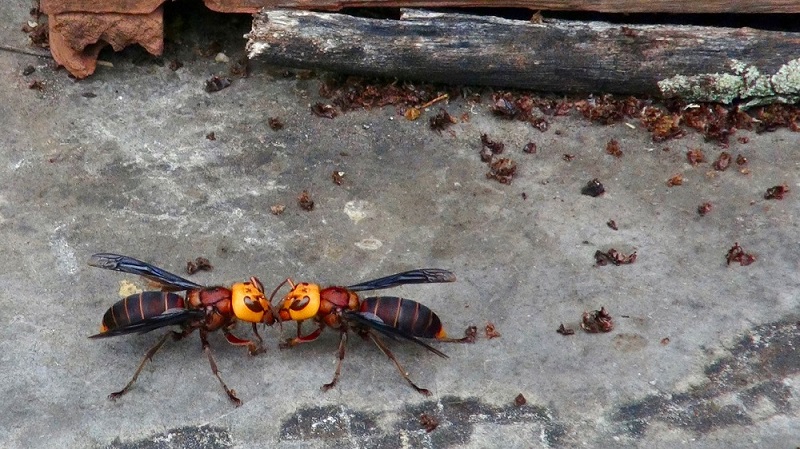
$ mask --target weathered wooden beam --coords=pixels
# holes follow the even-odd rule
[[[206,5],[213,10],[228,12],[254,12],[262,8],[273,9],[297,9],[337,11],[347,7],[372,7],[440,8],[461,7],[524,8],[535,10],[576,11],[588,11],[612,13],[653,13],[657,12],[674,13],[800,13],[800,2],[796,0],[708,0],[704,1],[686,0],[205,0]]]
[[[680,96],[690,100],[728,102],[739,100],[756,102],[795,101],[800,97],[800,33],[708,27],[663,25],[614,25],[606,23],[551,20],[540,23],[470,15],[404,10],[400,20],[367,19],[340,14],[282,10],[264,10],[255,17],[247,46],[249,56],[283,66],[456,84],[497,86],[559,92],[591,92]]]

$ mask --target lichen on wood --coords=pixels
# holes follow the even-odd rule
[[[745,107],[778,102],[792,104],[800,101],[800,58],[791,60],[784,64],[772,75],[763,74],[759,68],[734,59],[730,61],[730,73],[710,73],[687,76],[683,75],[676,75],[658,82],[659,89],[664,97],[679,97],[688,101],[728,103],[743,102]]]

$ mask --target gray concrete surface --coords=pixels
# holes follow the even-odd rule
[[[81,83],[49,68],[47,60],[1,51],[0,226],[3,250],[0,264],[0,448],[175,448],[516,447],[785,448],[798,446],[800,235],[799,231],[800,135],[785,131],[749,136],[749,144],[732,143],[732,152],[747,155],[752,173],[746,177],[733,169],[714,175],[708,163],[694,168],[684,162],[688,146],[715,156],[720,149],[695,134],[670,143],[666,153],[639,127],[593,125],[576,116],[556,118],[548,132],[493,118],[485,106],[456,101],[445,106],[455,117],[467,112],[471,120],[440,134],[430,131],[425,118],[409,123],[391,108],[352,112],[329,121],[309,114],[309,105],[318,100],[318,81],[279,77],[280,71],[255,63],[252,75],[213,95],[203,91],[204,79],[227,68],[195,54],[188,36],[157,61],[136,50],[101,56],[114,64]],[[377,348],[352,337],[339,386],[323,394],[318,387],[333,375],[337,335],[327,331],[317,343],[284,351],[277,350],[278,329],[265,330],[270,352],[252,358],[214,334],[211,340],[222,375],[245,403],[234,409],[211,374],[196,336],[165,346],[126,397],[111,403],[106,394],[122,387],[157,334],[96,341],[88,340],[125,282],[146,288],[142,279],[86,266],[88,255],[102,250],[129,254],[183,275],[187,259],[208,256],[216,269],[191,277],[198,282],[229,284],[256,274],[270,288],[288,277],[323,283],[352,283],[415,267],[440,266],[457,272],[456,284],[402,287],[392,292],[421,301],[438,312],[452,335],[471,325],[495,324],[502,337],[467,345],[433,344],[449,354],[447,361],[409,345],[391,345],[414,379],[435,393],[428,399],[411,390]],[[478,157],[480,133],[503,140],[521,172],[510,187],[489,180]],[[565,337],[554,332],[560,323],[576,326],[582,311],[607,306],[617,325],[611,333]],[[26,45],[16,25],[27,18],[28,3],[16,0],[0,6],[5,44]],[[223,50],[233,58],[242,54],[246,17],[224,33],[214,29],[197,40],[223,35]],[[640,256],[634,265],[593,267],[593,252],[611,247]],[[725,265],[725,252],[737,241],[758,260],[748,267]],[[606,184],[607,194],[597,199],[579,195],[580,187],[596,176]],[[792,191],[784,201],[763,201],[764,189],[785,182]],[[307,188],[317,203],[313,212],[300,211],[294,199]],[[626,155],[617,160],[603,152],[610,137],[618,139]],[[437,417],[441,425],[427,434],[418,422],[421,412]],[[665,180],[677,171],[685,174],[685,185],[668,189]],[[280,117],[287,127],[275,133],[265,123],[270,116]],[[700,218],[695,208],[704,201],[715,203],[712,213]],[[186,65],[173,73],[164,62],[177,55]],[[31,78],[45,81],[43,93],[26,89]],[[529,139],[539,143],[536,156],[521,153]],[[330,182],[333,170],[345,171],[344,186]],[[286,204],[284,215],[271,215],[270,205]],[[31,63],[38,71],[26,78],[20,72]],[[513,405],[519,392],[528,399],[523,407]],[[185,36],[198,31],[188,17]],[[619,223],[618,232],[605,226],[609,218]]]

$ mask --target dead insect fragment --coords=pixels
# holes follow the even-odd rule
[[[713,164],[714,169],[718,171],[725,171],[729,166],[732,160],[731,156],[728,152],[724,151],[720,153],[720,154]]]
[[[499,158],[489,164],[490,170],[485,176],[489,179],[494,179],[503,184],[510,184],[516,172],[517,165],[513,160],[506,158]]]
[[[768,188],[764,196],[765,199],[770,200],[774,199],[777,200],[782,200],[787,193],[789,193],[789,189],[787,185],[779,185]]]
[[[270,210],[273,215],[278,215],[282,214],[285,210],[286,205],[281,204],[277,204],[270,207]]]
[[[526,398],[524,397],[522,393],[520,393],[515,397],[514,404],[518,407],[520,407],[526,404],[527,402]]]
[[[496,329],[493,323],[489,322],[485,327],[485,335],[487,339],[491,339],[500,337],[501,335]]]
[[[538,118],[532,118],[530,122],[533,127],[537,129],[541,132],[544,132],[548,130],[550,125],[548,121],[544,118],[540,117],[536,117]]]
[[[757,259],[751,254],[745,253],[742,247],[736,241],[734,246],[730,248],[726,256],[727,266],[734,262],[738,262],[742,266],[746,266],[751,264]]]
[[[562,322],[557,330],[557,334],[558,333],[565,336],[572,335],[575,333],[574,329],[565,327],[563,323]]]
[[[205,91],[209,93],[217,92],[230,86],[232,81],[228,78],[220,77],[216,75],[212,75],[209,79],[205,81]]]
[[[424,413],[421,414],[419,419],[421,424],[428,434],[429,433],[436,429],[439,424],[437,419]]]
[[[319,117],[331,119],[335,118],[339,114],[333,106],[329,104],[325,104],[318,102],[313,105],[311,109],[314,114]]]
[[[612,331],[614,326],[611,316],[603,306],[601,309],[590,312],[584,312],[581,323],[581,328],[588,333],[603,333]]]
[[[484,145],[481,149],[480,153],[479,153],[481,161],[484,162],[488,163],[492,161],[494,154],[493,156],[492,150],[485,146]]]
[[[44,89],[44,83],[40,80],[34,80],[29,83],[28,86],[29,89],[34,90],[43,91]]]
[[[605,252],[597,250],[594,256],[597,266],[604,266],[610,263],[616,266],[627,264],[631,264],[635,262],[637,258],[637,253],[633,251],[630,255],[626,255],[612,248]]]
[[[670,187],[682,185],[684,179],[682,174],[678,173],[669,178],[667,182],[667,186]]]
[[[523,152],[530,154],[535,154],[537,151],[537,147],[536,143],[532,142],[528,142],[523,149]]]
[[[216,139],[216,137],[215,132],[210,132],[205,136],[207,140],[211,141],[215,141]]]
[[[516,106],[512,98],[500,97],[495,99],[495,101],[491,109],[494,115],[504,118],[509,119],[513,119],[520,114],[520,110]]]
[[[403,114],[406,119],[410,121],[413,121],[419,118],[421,114],[421,112],[418,108],[414,107],[411,107],[406,110],[404,114]]]
[[[588,182],[581,190],[581,194],[593,197],[597,197],[601,195],[606,191],[602,183],[596,177],[594,179]]]
[[[606,148],[606,152],[610,155],[619,158],[623,156],[623,152],[619,149],[619,142],[615,139],[611,139],[607,144]]]
[[[434,116],[430,118],[430,128],[438,132],[442,131],[453,124],[457,123],[457,120],[453,117],[443,108],[439,108],[439,112]]]
[[[712,203],[708,202],[704,202],[699,206],[698,207],[697,211],[700,216],[704,216],[712,210]]]
[[[314,202],[311,197],[308,191],[304,190],[298,197],[298,203],[300,207],[304,210],[309,211],[313,210],[314,206]]]
[[[574,160],[576,156],[571,154],[563,154],[562,157],[563,160],[567,162],[570,162]]]
[[[271,129],[275,131],[277,131],[283,129],[284,125],[280,118],[276,117],[269,117],[268,120],[268,124]]]
[[[694,166],[706,161],[704,153],[699,149],[695,148],[688,151],[687,154],[687,159],[690,164]]]
[[[676,139],[684,136],[686,133],[679,125],[681,119],[680,115],[667,113],[656,107],[649,106],[644,108],[641,114],[642,122],[651,133],[653,142],[661,142],[670,139]]]
[[[194,274],[199,271],[212,271],[213,267],[208,259],[202,257],[198,257],[193,261],[188,261],[187,264],[186,270],[189,275]]]
[[[614,219],[607,221],[607,226],[613,230],[618,230],[618,226]]]
[[[476,340],[477,336],[477,326],[468,326],[465,330],[463,339],[465,342],[472,343]]]
[[[504,150],[504,143],[499,141],[494,141],[490,140],[487,134],[481,134],[481,141],[482,145],[490,150],[494,154],[501,154]]]
[[[621,121],[627,117],[639,116],[642,108],[642,101],[632,97],[621,99],[616,98],[611,95],[607,95],[600,97],[595,97],[574,103],[576,108],[583,116],[593,122],[608,125]]]
[[[333,171],[332,174],[332,178],[333,182],[337,185],[342,185],[344,178],[345,172],[341,171]]]

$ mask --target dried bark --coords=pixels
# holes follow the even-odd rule
[[[541,23],[462,14],[403,10],[401,20],[370,19],[332,13],[280,10],[266,10],[256,15],[247,46],[249,55],[277,65],[455,84],[500,86],[559,92],[592,92],[678,96],[691,100],[729,102],[740,100],[759,102],[796,101],[800,93],[800,34],[764,30],[670,25],[617,25],[600,22],[582,22],[550,20]]]
[[[214,10],[224,12],[239,12],[254,13],[262,8],[273,9],[306,9],[336,11],[346,7],[407,7],[446,8],[460,7],[527,8],[533,10],[579,11],[589,11],[613,13],[653,13],[657,12],[672,13],[800,13],[800,2],[792,0],[712,0],[700,2],[692,0],[497,0],[205,0],[205,5]]]

